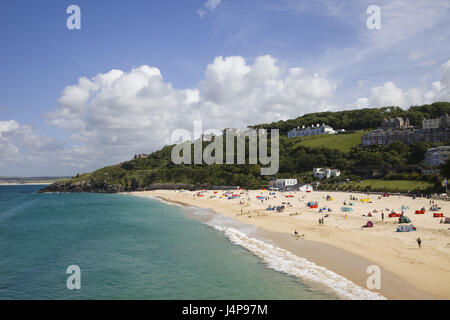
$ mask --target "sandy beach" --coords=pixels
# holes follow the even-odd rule
[[[392,195],[385,197],[355,193],[333,192],[274,192],[262,190],[245,191],[241,190],[231,192],[240,196],[233,199],[223,196],[225,192],[211,190],[199,192],[164,190],[130,193],[134,195],[153,197],[188,206],[213,209],[217,213],[222,214],[247,224],[252,224],[267,232],[266,237],[276,238],[277,242],[293,253],[299,254],[344,276],[359,285],[365,287],[366,273],[366,265],[375,264],[382,268],[382,288],[378,292],[390,299],[450,299],[450,225],[440,223],[441,218],[434,218],[429,199]],[[398,213],[402,213],[402,205],[404,215],[410,218],[417,231],[409,232],[396,232],[399,218],[387,217],[392,210]],[[450,211],[450,202],[435,200],[434,204],[439,207],[444,216]],[[282,206],[286,207],[282,212],[265,210],[267,207]],[[307,208],[308,201],[318,201],[318,208]],[[314,249],[314,243],[326,245],[332,251],[321,248]],[[297,241],[285,239],[294,239],[294,230],[303,236]],[[369,221],[373,222],[373,228],[361,228]],[[341,207],[353,208],[353,212],[342,212]],[[423,207],[427,209],[425,214],[414,214]],[[419,236],[423,242],[420,249],[416,241]],[[319,218],[324,218],[324,223],[319,225]],[[323,212],[319,212],[319,208],[328,208]],[[325,200],[329,194],[332,200]],[[352,195],[358,200],[350,200]],[[380,215],[384,212],[384,222]],[[360,200],[370,198],[364,202]],[[369,211],[372,216],[368,217]]]

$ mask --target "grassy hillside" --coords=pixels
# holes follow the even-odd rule
[[[366,130],[375,128],[379,126],[383,118],[396,117],[408,117],[411,124],[420,129],[423,118],[435,118],[444,115],[445,113],[450,114],[450,102],[436,102],[429,105],[413,106],[406,110],[395,106],[379,108],[367,108],[355,110],[347,110],[334,112],[330,111],[313,113],[303,115],[295,119],[292,119],[265,124],[255,125],[254,128],[275,128],[280,129],[280,132],[286,134],[291,129],[297,127],[308,126],[325,123],[335,129],[356,130]]]
[[[345,153],[350,151],[352,147],[359,145],[361,142],[361,137],[369,131],[362,131],[358,132],[349,134],[323,135],[314,136],[306,137],[302,137],[294,138],[301,140],[300,145],[311,148],[324,148],[335,149]]]
[[[434,185],[433,183],[426,181],[404,180],[391,180],[371,179],[369,180],[365,180],[361,182],[356,182],[344,183],[336,188],[338,189],[366,191],[377,191],[381,192],[383,191],[400,192],[423,191],[433,187]]]
[[[293,127],[315,123],[327,123],[337,129],[360,130],[352,133],[306,137],[289,138],[285,135],[280,135],[279,172],[272,176],[262,176],[260,170],[263,165],[259,163],[250,165],[247,158],[245,164],[236,165],[216,164],[212,165],[200,164],[187,164],[175,165],[171,160],[172,145],[150,154],[145,158],[139,158],[97,170],[91,173],[80,174],[73,178],[52,185],[43,191],[92,192],[115,192],[152,189],[155,185],[174,184],[181,184],[189,186],[238,186],[254,189],[267,186],[271,179],[284,178],[296,178],[305,183],[313,181],[312,171],[314,167],[330,167],[340,169],[342,174],[334,181],[321,181],[321,185],[332,189],[346,186],[346,179],[367,181],[362,183],[348,186],[355,190],[383,190],[403,192],[428,189],[428,191],[442,189],[439,184],[441,178],[437,175],[431,176],[421,176],[420,171],[426,149],[449,142],[433,143],[422,142],[415,144],[406,144],[397,141],[388,146],[376,146],[364,147],[360,146],[361,136],[371,128],[377,127],[384,116],[409,116],[415,124],[425,117],[437,117],[450,112],[450,103],[435,103],[431,105],[412,107],[408,110],[393,108],[368,109],[310,114],[295,119],[267,125],[258,125],[253,127],[280,128],[282,133]],[[203,149],[207,146],[208,142],[203,142]]]

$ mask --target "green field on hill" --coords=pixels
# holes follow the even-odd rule
[[[426,181],[408,180],[386,180],[374,179],[371,179],[360,182],[350,182],[342,184],[339,189],[342,188],[349,189],[357,191],[365,191],[369,189],[371,191],[377,191],[404,192],[421,191],[433,187],[432,183]]]
[[[361,138],[367,131],[358,132],[349,134],[320,135],[305,137],[300,137],[301,141],[300,145],[305,146],[303,147],[317,148],[321,147],[322,148],[336,149],[342,152],[349,152],[352,147],[357,145],[361,143]]]

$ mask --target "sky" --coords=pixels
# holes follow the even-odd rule
[[[163,1],[77,0],[1,0],[0,16],[0,176],[65,176],[89,171],[130,159],[137,153],[149,153],[174,142],[171,138],[176,129],[192,130],[194,121],[202,121],[204,129],[243,128],[250,125],[294,118],[311,112],[397,105],[403,108],[438,101],[450,101],[450,0],[341,0],[167,0]],[[65,12],[71,4],[80,7],[80,29],[68,29],[67,24],[74,12]],[[373,11],[366,12],[369,6],[379,7],[379,28],[369,28],[373,23]]]

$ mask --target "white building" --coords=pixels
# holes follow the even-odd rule
[[[340,176],[340,172],[338,169],[320,168],[314,168],[313,170],[313,174],[315,178],[322,179],[326,178],[324,179],[332,178]]]
[[[298,183],[297,179],[277,179],[275,182],[275,187],[283,191],[289,188],[291,188],[298,184]]]
[[[301,186],[297,189],[300,191],[313,191],[313,189],[312,185],[308,184],[305,184]]]
[[[223,130],[223,134],[225,135],[230,134],[238,136],[243,135],[261,135],[266,134],[268,133],[267,129],[260,128],[256,129],[255,129],[248,127],[246,129],[230,128],[226,128]]]
[[[327,125],[323,124],[321,125],[317,124],[316,126],[312,125],[309,127],[302,126],[302,128],[298,127],[290,130],[288,132],[288,138],[294,137],[305,136],[319,135],[326,134],[335,134],[336,132],[333,128]]]
[[[440,165],[446,162],[446,160],[450,158],[450,146],[439,146],[439,147],[427,149],[427,153],[426,151],[425,156],[424,162],[429,166],[435,167]]]
[[[209,142],[213,142],[215,139],[215,135],[211,133],[212,134],[201,134],[201,137],[202,141]]]

